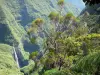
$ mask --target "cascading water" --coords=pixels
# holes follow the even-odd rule
[[[20,68],[18,58],[15,48],[14,46],[13,48],[13,52],[14,58],[17,64],[18,68]]]

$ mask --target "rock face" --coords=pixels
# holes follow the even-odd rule
[[[8,45],[4,44],[0,44],[0,74],[3,75],[23,75],[20,71],[20,70],[17,66],[15,60],[13,59],[12,52],[12,47]]]

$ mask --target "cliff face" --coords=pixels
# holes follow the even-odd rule
[[[12,13],[10,8],[6,7],[5,3],[7,2],[5,1],[4,0],[2,4],[0,4],[0,43],[3,43],[8,44],[12,46],[14,46],[12,45],[18,43],[18,48],[20,48],[20,52],[22,53],[18,54],[20,53],[17,53],[19,57],[18,57],[21,62],[18,62],[23,64],[26,59],[28,59],[29,54],[27,51],[26,53],[23,47],[23,42],[22,44],[21,40],[24,34],[25,35],[26,35],[26,31],[24,29],[22,25],[21,27],[21,25],[18,21],[17,19],[16,21],[16,18]],[[17,47],[16,50],[18,50]]]
[[[12,56],[12,47],[8,45],[4,44],[0,44],[0,74],[3,75],[23,75],[18,68],[15,61]]]
[[[22,45],[21,40],[22,36],[26,34],[26,32],[22,26],[21,27],[21,23],[20,25],[17,20],[16,20],[14,15],[11,13],[10,9],[5,6],[4,7],[4,2],[0,7],[1,12],[0,10],[0,16],[2,20],[0,20],[0,37],[1,35],[0,39],[0,43],[3,43],[8,44],[12,46],[14,43],[18,42],[18,44],[20,44],[21,51],[23,56],[27,55],[29,54],[25,52],[23,48],[23,43]],[[26,59],[29,57],[24,57]]]
[[[95,33],[100,33],[100,4],[96,4],[96,5],[89,6],[87,5],[85,9],[81,12],[81,20],[82,22],[86,22],[90,30],[90,32]]]
[[[10,1],[5,1],[4,4],[5,8],[9,8],[8,9],[12,14],[15,18],[16,21],[22,25],[24,25],[24,26],[31,22],[36,18],[41,17],[46,18],[49,14],[51,11],[57,11],[54,9],[58,9],[57,2],[57,0],[8,0]],[[67,3],[65,5],[65,10],[64,11],[65,13],[70,12],[71,12],[77,16],[78,14],[79,16],[80,11],[78,10],[79,9],[74,6],[74,5]]]

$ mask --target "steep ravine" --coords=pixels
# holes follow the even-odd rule
[[[58,9],[57,2],[57,0],[10,0],[5,2],[5,8],[6,6],[15,18],[16,21],[19,21],[17,22],[24,26],[31,22],[32,21],[36,18],[41,17],[46,18],[49,14],[51,11],[57,11],[54,9]],[[63,11],[64,13],[71,12],[75,15],[77,16],[78,14],[79,16],[80,10],[73,5],[69,3],[66,3],[65,5],[65,9]]]
[[[17,46],[14,46],[18,60],[20,68],[21,67],[22,67],[28,64],[28,60],[27,62],[29,55],[29,53],[33,52],[35,50],[39,49],[38,45],[34,45],[29,43],[28,39],[27,34],[24,28],[25,27],[30,23],[36,18],[40,18],[41,17],[45,19],[49,16],[47,15],[52,11],[56,11],[54,10],[59,8],[58,7],[56,3],[57,3],[57,0],[3,0],[3,3],[0,4],[0,43],[4,43],[9,45],[13,47],[13,44],[17,44]],[[80,12],[75,6],[71,5],[68,2],[65,6],[64,11],[63,9],[64,14],[68,12],[71,12],[77,16]]]
[[[23,75],[20,71],[12,55],[12,50],[14,49],[10,46],[5,44],[0,44],[0,75]]]

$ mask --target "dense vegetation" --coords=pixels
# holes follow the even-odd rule
[[[32,43],[36,43],[37,39],[37,37],[41,37],[44,41],[43,42],[43,47],[44,51],[40,52],[33,52],[30,56],[29,55],[30,59],[34,60],[35,64],[35,68],[30,72],[29,73],[29,74],[50,75],[99,75],[100,73],[100,50],[99,44],[100,46],[100,35],[98,32],[94,32],[94,34],[91,30],[90,27],[88,27],[87,23],[82,23],[80,18],[75,17],[72,13],[68,13],[65,15],[62,14],[62,10],[64,7],[64,0],[59,0],[58,3],[59,8],[59,12],[52,12],[48,15],[49,21],[50,19],[49,23],[51,26],[50,25],[48,29],[45,28],[45,22],[46,20],[41,19],[43,18],[38,18],[32,22],[31,26],[28,30],[28,34]],[[89,16],[88,12],[87,14],[83,14],[86,16]],[[38,35],[33,35],[36,34]]]
[[[12,53],[11,55],[12,51],[12,47],[8,45],[4,44],[0,44],[0,74],[3,75],[23,75],[17,67],[17,66],[12,56],[11,57]]]
[[[14,48],[10,48],[10,49],[9,48],[2,45],[0,45],[0,75],[17,75],[17,72],[18,73],[18,75],[19,75],[19,74],[18,70],[19,71],[20,69],[21,67],[22,72],[26,72],[25,73],[32,71],[29,69],[32,69],[34,65],[33,63],[27,66],[26,65],[31,62],[28,62],[29,53],[30,53],[35,50],[38,50],[39,45],[36,45],[29,43],[28,37],[26,32],[25,30],[28,26],[29,23],[33,20],[38,17],[41,17],[47,20],[48,19],[47,17],[49,16],[47,16],[50,12],[54,10],[55,12],[57,7],[58,9],[56,2],[58,1],[56,0],[0,0],[0,44],[6,44],[14,47]],[[67,3],[65,8],[64,11],[63,9],[64,13],[70,11],[77,16],[78,14],[79,16],[80,11],[73,5],[69,3]],[[18,60],[19,61],[16,63],[16,61],[13,55],[12,56],[13,52],[12,50],[16,49],[15,50],[16,52],[16,56]],[[15,65],[18,64],[19,62],[19,64],[20,68],[18,68],[16,72],[17,65],[16,67]],[[7,52],[1,52],[5,49]],[[11,51],[9,53],[8,50],[10,50]],[[4,68],[2,70],[2,67],[6,67]],[[33,41],[34,43],[34,39],[32,39]],[[25,66],[23,69],[22,67]],[[25,71],[22,70],[24,69]],[[40,41],[39,43],[41,43]],[[7,59],[7,63],[6,61]],[[12,58],[9,58],[10,57]],[[14,61],[14,64],[13,63]]]
[[[82,11],[80,15],[79,16],[80,11],[73,5],[69,3],[65,3],[65,1],[63,0],[0,0],[0,75],[100,75],[100,4],[99,0],[82,0],[86,3],[86,8]],[[39,46],[36,49],[35,46]],[[4,44],[1,43],[6,43]]]

